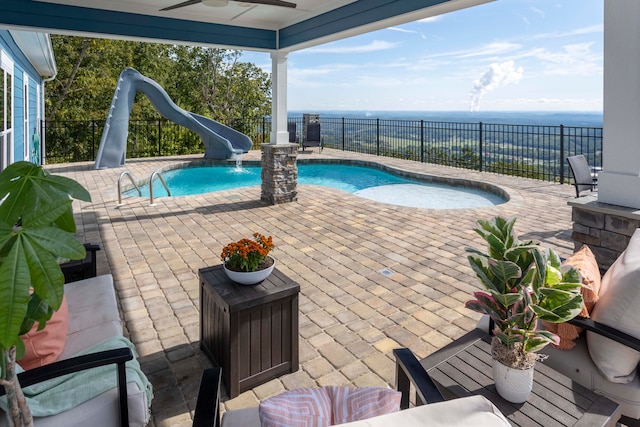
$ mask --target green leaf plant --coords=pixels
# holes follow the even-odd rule
[[[42,330],[52,315],[61,305],[64,292],[64,278],[59,264],[66,260],[85,258],[85,248],[74,236],[76,228],[72,210],[72,198],[84,201],[91,201],[89,193],[77,182],[69,178],[51,175],[41,167],[28,162],[21,161],[12,164],[0,172],[0,369],[2,376],[0,383],[6,389],[8,405],[7,417],[9,426],[29,426],[34,424],[16,376],[16,362],[24,354],[24,345],[20,335],[27,333],[37,322],[38,330]]]
[[[558,255],[552,250],[532,241],[520,242],[514,231],[515,218],[508,219],[496,217],[490,221],[480,220],[475,230],[488,244],[488,254],[468,248],[470,265],[485,290],[474,292],[475,299],[466,302],[466,308],[489,316],[494,323],[492,346],[493,358],[508,366],[518,369],[525,369],[533,366],[540,356],[535,353],[550,343],[559,344],[559,336],[538,328],[538,319],[560,324],[578,315],[582,309],[581,280],[579,273],[572,267],[562,266]]]

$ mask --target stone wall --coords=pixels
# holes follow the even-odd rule
[[[601,271],[606,271],[626,248],[631,236],[640,225],[640,211],[634,209],[611,205],[598,202],[596,196],[588,196],[574,199],[568,203],[572,208],[573,231],[572,235],[576,251],[584,244],[588,245],[596,257]]]
[[[262,176],[261,199],[270,204],[277,204],[297,201],[297,180],[298,176],[297,163],[298,144],[264,144],[261,146],[262,152]]]

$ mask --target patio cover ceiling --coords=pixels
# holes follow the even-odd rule
[[[161,9],[180,3],[182,0],[1,0],[0,5],[0,27],[28,30],[58,34],[69,34],[198,45],[219,46],[248,50],[289,52],[332,41],[488,2],[492,0],[292,0],[298,7],[292,8],[231,1],[224,7],[212,7],[199,3],[167,11]]]

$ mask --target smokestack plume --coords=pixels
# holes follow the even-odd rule
[[[473,88],[471,92],[471,98],[470,111],[474,112],[478,111],[481,101],[485,94],[497,88],[497,87],[519,82],[522,78],[524,71],[522,67],[515,67],[514,61],[511,60],[500,63],[492,63],[481,77],[473,82]]]

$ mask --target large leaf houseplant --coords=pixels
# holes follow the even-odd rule
[[[469,263],[485,290],[474,292],[474,299],[467,302],[465,307],[489,316],[493,322],[492,354],[494,361],[514,370],[527,371],[530,376],[535,363],[541,357],[536,353],[550,343],[559,344],[559,336],[538,327],[538,319],[554,323],[564,322],[577,316],[582,309],[583,301],[580,290],[581,286],[579,273],[574,268],[562,266],[558,255],[552,250],[532,241],[520,242],[514,231],[515,218],[508,219],[497,217],[490,221],[478,221],[479,228],[474,229],[487,243],[487,253],[467,248]],[[509,400],[525,399],[531,389],[522,391],[519,397],[510,398],[505,396],[503,385],[498,382],[496,369],[503,369],[494,362],[494,380],[499,393]]]
[[[8,420],[11,426],[33,425],[33,421],[16,376],[16,360],[20,358],[25,349],[21,336],[30,330],[36,322],[41,330],[61,304],[64,292],[64,278],[60,266],[62,260],[85,258],[85,248],[74,236],[76,228],[72,210],[72,198],[90,202],[90,195],[79,183],[66,177],[51,175],[41,167],[28,162],[15,162],[0,172],[0,368],[2,375],[0,382],[7,392]]]

